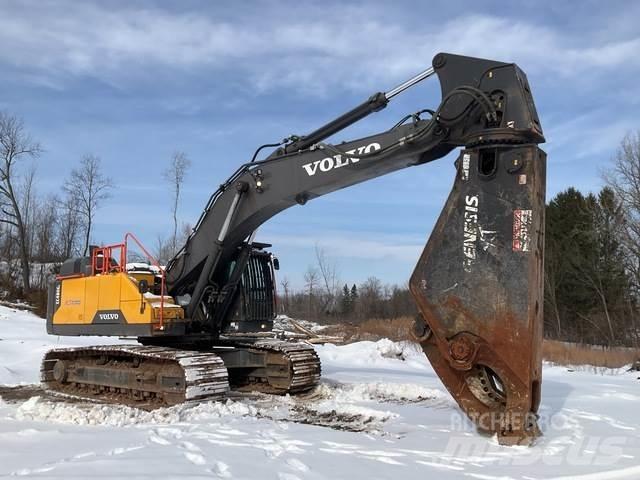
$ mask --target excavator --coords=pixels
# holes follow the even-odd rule
[[[54,349],[45,354],[41,370],[43,385],[56,392],[125,404],[159,406],[224,397],[231,388],[278,394],[306,392],[318,384],[322,367],[315,350],[306,343],[285,339],[272,332],[277,305],[275,273],[280,263],[269,250],[271,245],[255,241],[256,229],[273,216],[291,206],[301,206],[318,197],[398,170],[430,163],[459,148],[452,189],[408,283],[419,312],[411,330],[445,387],[480,431],[495,435],[502,444],[531,444],[540,434],[536,413],[540,404],[546,154],[537,145],[545,141],[526,74],[515,64],[439,52],[433,59],[431,67],[387,92],[377,92],[366,101],[309,134],[261,146],[250,161],[240,166],[213,194],[182,249],[162,268],[131,233],[119,244],[92,248],[90,256],[66,260],[49,286],[47,328],[49,334],[136,337],[136,344]],[[383,108],[400,93],[435,74],[439,80],[442,96],[439,106],[409,114],[387,131],[335,145],[324,140]],[[126,268],[131,243],[136,243],[156,268]],[[264,148],[273,149],[263,159],[257,158]]]

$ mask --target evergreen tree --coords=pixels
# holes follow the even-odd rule
[[[354,283],[351,288],[350,296],[351,302],[352,315],[353,314],[355,313],[359,314],[360,310],[359,295],[357,287],[355,283]]]
[[[592,194],[585,196],[572,187],[555,196],[546,208],[545,292],[545,328],[547,335],[565,340],[610,344],[624,342],[627,329],[624,311],[628,304],[630,292],[630,283],[625,264],[625,254],[620,242],[624,216],[613,190],[605,188],[596,196]]]
[[[553,324],[552,335],[557,338],[575,334],[576,318],[589,312],[593,305],[593,296],[580,280],[573,267],[586,257],[590,257],[593,249],[585,232],[592,231],[591,219],[587,207],[587,200],[577,189],[570,188],[558,194],[551,200],[546,210],[545,292],[547,324],[547,331],[551,334],[549,326]]]
[[[353,304],[349,288],[347,284],[345,284],[342,289],[341,302],[341,310],[343,314],[347,316],[351,314],[353,310]]]

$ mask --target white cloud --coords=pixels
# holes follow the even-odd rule
[[[262,238],[280,248],[296,248],[312,250],[316,244],[321,248],[325,249],[330,256],[335,258],[348,259],[394,260],[402,262],[413,262],[417,261],[426,241],[426,237],[418,239],[415,235],[411,236],[403,235],[392,235],[380,233],[375,234],[376,240],[371,240],[371,233],[355,231],[344,233],[322,233],[314,234],[312,239],[305,235],[282,235],[267,230],[259,232],[258,239]]]
[[[115,82],[132,75],[154,77],[153,69],[192,69],[207,68],[231,71],[250,81],[252,86],[262,90],[286,86],[313,93],[321,93],[336,85],[356,90],[370,90],[373,85],[392,85],[429,64],[433,54],[440,50],[507,60],[517,60],[528,71],[554,72],[561,75],[577,75],[595,69],[610,69],[621,65],[639,65],[640,36],[601,43],[586,35],[576,37],[561,30],[513,19],[484,15],[466,15],[435,26],[425,25],[424,29],[411,29],[389,20],[383,7],[308,6],[308,15],[292,21],[271,21],[254,12],[237,21],[217,19],[210,14],[190,12],[171,12],[154,8],[116,7],[107,2],[97,4],[61,1],[53,3],[10,3],[4,6],[0,21],[0,61],[46,76],[89,75]],[[282,19],[286,16],[286,7],[281,7]]]

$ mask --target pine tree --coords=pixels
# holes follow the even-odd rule
[[[347,284],[345,284],[342,289],[341,302],[341,310],[344,315],[347,316],[351,314],[353,310],[353,305],[351,297],[350,291]]]
[[[621,244],[621,237],[624,215],[612,189],[604,188],[598,196],[591,194],[585,196],[574,188],[570,188],[552,198],[546,210],[545,282],[545,329],[547,334],[560,339],[590,343],[610,344],[624,342],[628,329],[625,325],[624,313],[628,306],[631,284],[627,271],[625,254]]]
[[[357,287],[355,283],[354,283],[351,288],[350,295],[351,309],[352,315],[356,312],[360,313],[359,300],[359,296]]]

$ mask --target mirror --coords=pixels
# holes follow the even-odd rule
[[[278,258],[277,257],[273,257],[273,266],[274,270],[279,270],[280,267]]]
[[[142,294],[149,292],[149,285],[147,280],[143,279],[141,279],[140,281],[139,279],[138,286],[139,292]]]

